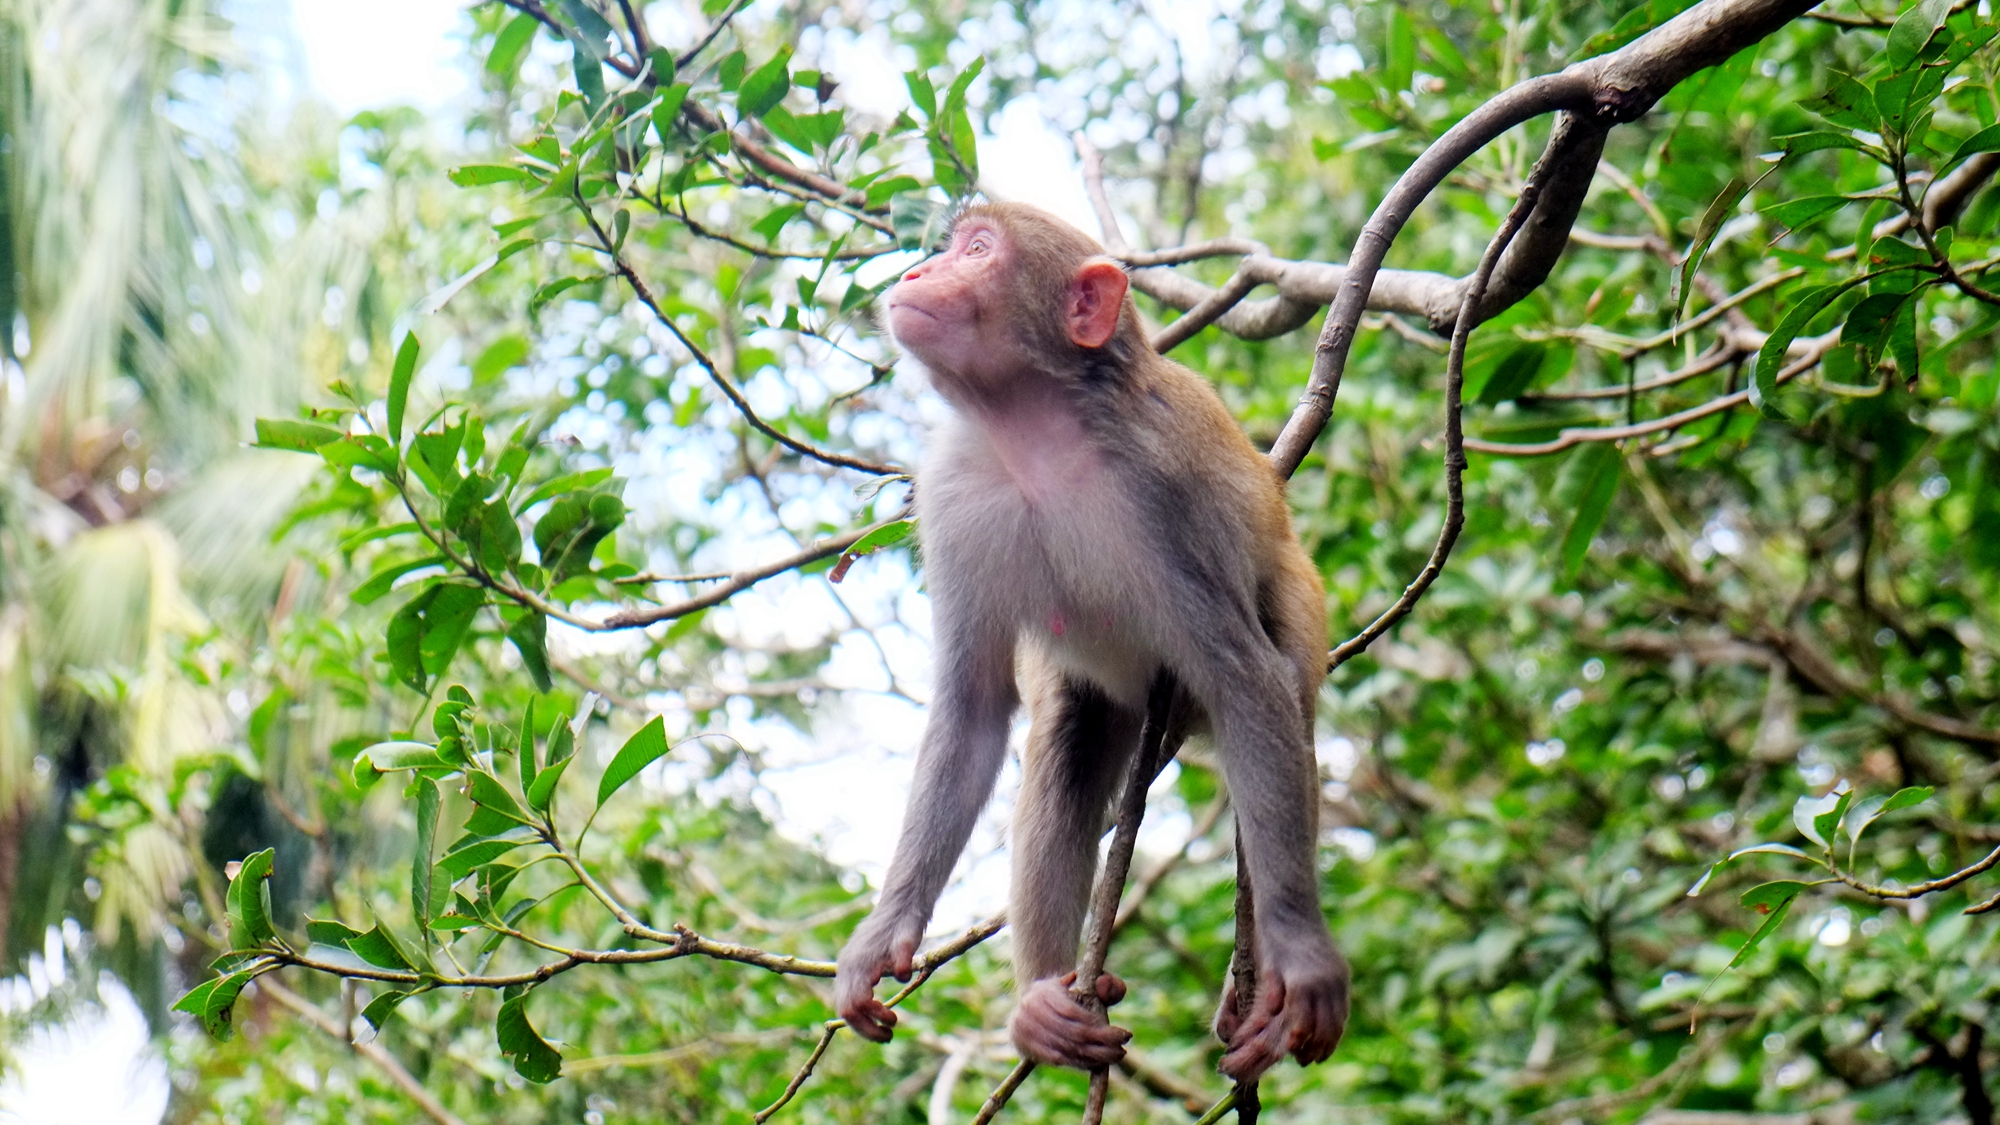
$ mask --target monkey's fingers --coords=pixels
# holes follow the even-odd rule
[[[1115,1006],[1125,998],[1128,990],[1121,978],[1107,972],[1099,976],[1096,986],[1097,998],[1107,1007]]]
[[[1132,1038],[1129,1031],[1115,1026],[1073,1018],[1068,1014],[1045,1009],[1016,1020],[1013,1029],[1014,1044],[1024,1057],[1046,1064],[1091,1070],[1116,1064],[1125,1055],[1124,1045]]]
[[[1290,1048],[1290,1024],[1285,1011],[1285,992],[1282,982],[1274,980],[1260,987],[1258,1001],[1247,1019],[1243,1021],[1232,1038],[1220,1066],[1221,1072],[1238,1081],[1252,1081],[1281,1060]]]
[[[878,1043],[886,1043],[891,1040],[897,1020],[897,1014],[879,1000],[872,997],[863,1002],[845,1016],[850,1029],[863,1038]]]
[[[1312,1065],[1329,1058],[1342,1036],[1347,1015],[1344,995],[1315,992],[1301,992],[1293,1001],[1294,1012],[1288,1013],[1291,1031],[1288,1045],[1295,1060],[1302,1066]]]

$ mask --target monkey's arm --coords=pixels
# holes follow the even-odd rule
[[[1006,751],[1009,721],[1016,704],[1013,633],[995,621],[978,619],[943,591],[934,591],[937,667],[935,690],[897,849],[873,912],[856,930],[837,960],[836,1008],[857,1034],[880,1043],[890,1039],[895,1014],[874,997],[874,988],[885,974],[907,981],[917,947],[934,906],[991,792]]]

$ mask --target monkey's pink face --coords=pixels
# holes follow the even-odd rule
[[[1004,277],[1013,257],[1002,231],[990,222],[974,219],[959,226],[948,249],[912,267],[887,294],[887,324],[896,341],[936,374],[947,380],[977,379],[1010,358],[1007,334],[997,331]]]

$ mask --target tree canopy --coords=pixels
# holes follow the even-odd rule
[[[1006,928],[972,878],[896,1002],[904,1020],[886,1048],[830,1024],[831,957],[869,905],[869,860],[834,851],[776,794],[805,785],[850,823],[893,822],[926,684],[922,535],[907,507],[921,436],[943,409],[873,321],[875,300],[974,196],[1068,198],[1130,275],[1155,345],[1203,373],[1282,473],[1338,639],[1319,710],[1323,901],[1355,981],[1353,1022],[1329,1063],[1277,1069],[1233,1108],[1208,1023],[1235,941],[1230,802],[1208,746],[1185,746],[1158,781],[1109,935],[1133,1050],[1111,1079],[1107,1120],[1802,1122],[1991,1119],[1992,866],[2000,862],[2000,373],[1997,23],[1984,4],[1733,0],[1491,4],[1222,0],[1214,4],[504,0],[463,17],[476,91],[450,127],[410,109],[272,120],[217,11],[154,0],[20,0],[0,8],[5,120],[0,419],[0,935],[43,984],[0,995],[7,1036],[93,999],[87,974],[48,984],[47,956],[113,969],[145,1006],[174,1067],[173,1121],[634,1121],[1071,1120],[1084,1113],[1086,1075],[1020,1069],[1007,1042]],[[1020,134],[1058,155],[1024,169]]]

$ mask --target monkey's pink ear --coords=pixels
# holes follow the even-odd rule
[[[1081,266],[1072,282],[1065,309],[1068,334],[1073,343],[1081,347],[1096,348],[1104,346],[1115,334],[1129,285],[1128,279],[1122,268],[1107,259],[1092,259]]]

